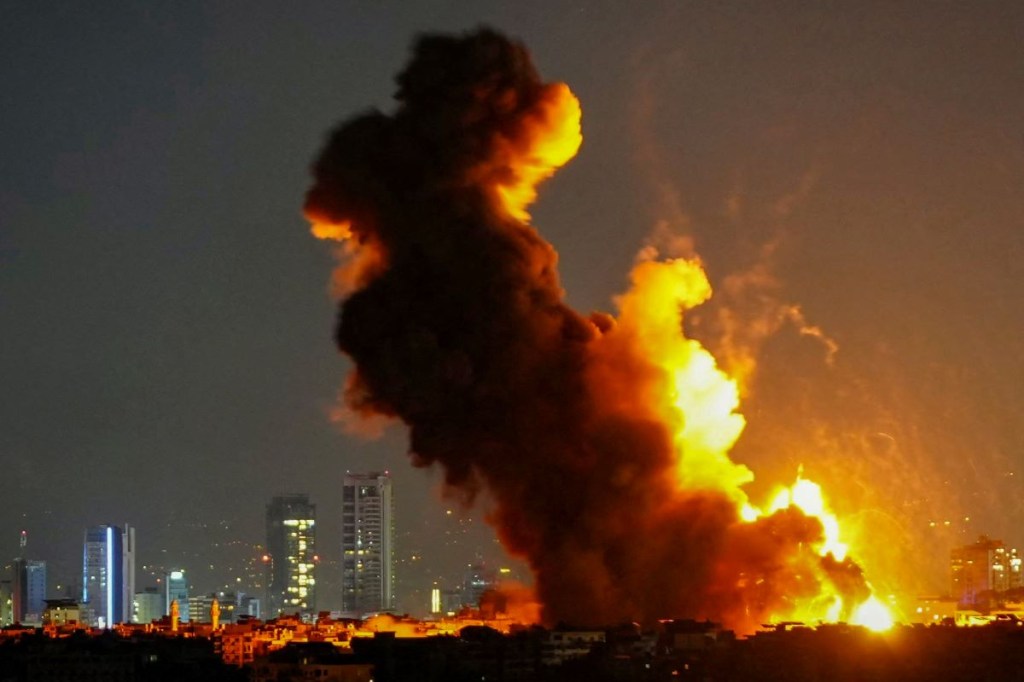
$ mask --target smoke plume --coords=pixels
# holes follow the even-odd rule
[[[850,596],[866,589],[855,565],[820,556],[813,548],[823,540],[822,522],[791,506],[749,522],[740,519],[749,470],[728,460],[728,450],[743,428],[734,388],[699,344],[682,336],[681,314],[711,294],[697,262],[644,260],[633,273],[634,289],[619,300],[620,314],[583,316],[564,304],[555,251],[534,229],[526,212],[538,184],[574,155],[581,141],[579,103],[564,84],[541,81],[524,47],[486,28],[463,36],[419,37],[410,63],[398,77],[397,108],[389,114],[371,110],[334,129],[316,162],[304,209],[318,235],[344,240],[349,255],[336,276],[342,299],[336,331],[337,346],[356,364],[344,392],[349,408],[360,414],[394,416],[409,426],[411,459],[416,466],[441,465],[446,483],[470,503],[482,488],[496,501],[490,520],[508,551],[530,562],[545,622],[603,623],[681,616],[713,618],[746,630],[767,617],[788,614],[798,600],[819,598],[826,586]]]

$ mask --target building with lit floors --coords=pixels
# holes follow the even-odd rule
[[[315,526],[316,506],[310,503],[307,495],[294,494],[274,497],[266,509],[266,526],[267,536],[265,561],[267,570],[267,617],[273,618],[279,614],[300,612],[305,615],[316,615],[316,577]]]
[[[108,629],[116,623],[131,623],[135,590],[135,530],[129,526],[100,525],[86,529],[83,555],[82,600],[89,624]]]
[[[1004,542],[981,536],[976,543],[952,549],[950,557],[951,595],[962,606],[981,608],[987,608],[999,600],[999,595],[1022,586],[1022,561],[1016,549],[1006,547]]]
[[[389,473],[346,474],[343,481],[342,502],[342,611],[357,616],[394,610],[394,589],[395,561],[392,482]]]
[[[134,594],[132,622],[145,624],[159,619],[165,615],[165,608],[164,604],[165,592],[156,587],[148,587]]]

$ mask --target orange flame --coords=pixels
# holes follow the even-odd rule
[[[878,600],[875,596],[871,596],[870,598],[857,607],[851,620],[851,624],[864,626],[874,631],[884,631],[890,629],[894,624],[892,616],[887,607]]]
[[[343,242],[352,236],[351,227],[351,223],[347,221],[340,223],[333,223],[320,220],[310,216],[311,221],[311,233],[319,239]]]
[[[646,357],[665,370],[670,382],[665,388],[666,422],[674,425],[677,454],[677,482],[680,490],[715,490],[735,501],[738,517],[747,524],[791,507],[821,522],[822,540],[812,548],[819,555],[843,563],[850,549],[840,536],[840,521],[828,506],[820,486],[799,473],[793,486],[778,489],[764,512],[750,503],[743,487],[755,478],[749,468],[730,459],[729,452],[742,433],[746,422],[739,412],[739,393],[737,382],[718,367],[714,357],[698,341],[686,338],[682,332],[682,314],[710,299],[712,290],[699,260],[652,260],[649,253],[633,268],[631,290],[616,300],[620,310],[618,331],[630,337]],[[859,604],[844,604],[840,591],[820,568],[814,577],[820,586],[818,594],[793,596],[789,612],[772,614],[773,620],[801,620],[811,622],[835,622],[843,618],[874,629],[887,629],[893,622],[887,608],[874,595]]]
[[[353,231],[353,224],[350,220],[336,221],[319,214],[313,209],[307,208],[304,215],[310,222],[310,232],[318,239],[339,243],[335,254],[339,264],[332,273],[330,292],[334,298],[342,298],[356,289],[382,267],[383,250],[375,248],[363,248]]]
[[[582,142],[582,136],[580,127],[581,111],[579,102],[564,82],[547,85],[545,94],[536,110],[524,118],[522,128],[514,138],[505,141],[509,167],[514,170],[511,176],[498,183],[496,188],[502,203],[511,216],[526,223],[530,218],[525,208],[535,201],[537,194],[536,187],[563,165],[575,156]]]
[[[631,336],[642,354],[666,371],[671,383],[667,388],[666,423],[675,424],[677,450],[680,454],[677,470],[679,485],[687,489],[710,489],[724,492],[739,503],[747,499],[740,486],[754,479],[748,468],[729,459],[728,452],[739,437],[745,425],[744,417],[735,411],[740,403],[736,383],[718,368],[712,355],[697,341],[685,338],[681,333],[683,312],[705,302],[711,295],[711,287],[698,260],[675,259],[666,261],[641,260],[631,272],[632,289],[616,300],[620,310],[618,330],[624,335]]]

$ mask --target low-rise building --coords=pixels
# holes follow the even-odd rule
[[[46,599],[42,617],[43,626],[62,626],[84,624],[80,605],[76,600],[70,599]]]
[[[252,668],[251,679],[255,682],[284,682],[314,680],[321,682],[372,682],[374,664],[362,660],[350,653],[342,653],[334,646],[328,643],[316,642],[290,644],[255,661]]]
[[[604,630],[579,629],[556,629],[548,633],[542,645],[542,664],[547,665],[559,665],[568,660],[588,656],[595,646],[604,644],[606,640],[606,634]]]

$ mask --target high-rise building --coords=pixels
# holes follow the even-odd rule
[[[362,474],[346,474],[342,483],[342,610],[358,616],[394,610],[394,537],[392,481],[387,471]]]
[[[46,562],[19,558],[13,562],[12,605],[12,615],[14,622],[36,625],[42,623],[42,614],[45,609],[46,589]]]
[[[976,543],[956,548],[951,551],[950,563],[951,581],[951,595],[962,605],[988,607],[997,600],[999,594],[1022,586],[1022,561],[1016,549],[1009,548],[1001,541],[982,536]]]
[[[165,583],[164,606],[165,610],[163,615],[170,615],[170,611],[172,602],[177,601],[179,606],[179,620],[182,622],[189,622],[189,612],[188,608],[189,598],[187,581],[184,570],[172,570],[165,575]]]
[[[129,526],[100,525],[86,529],[83,557],[83,589],[82,600],[90,614],[90,623],[96,626],[108,628],[117,623],[131,622],[135,589],[135,529]]]
[[[266,509],[267,540],[265,561],[267,566],[267,617],[276,617],[283,612],[290,613],[299,612],[305,615],[315,614],[316,602],[315,505],[310,503],[307,495],[293,494],[274,497]]]
[[[25,559],[28,537],[27,531],[21,530],[19,537],[19,554],[11,566],[10,612],[8,616],[12,622],[28,625],[38,625],[42,623],[42,617],[45,606],[47,577],[46,576],[46,561]]]

